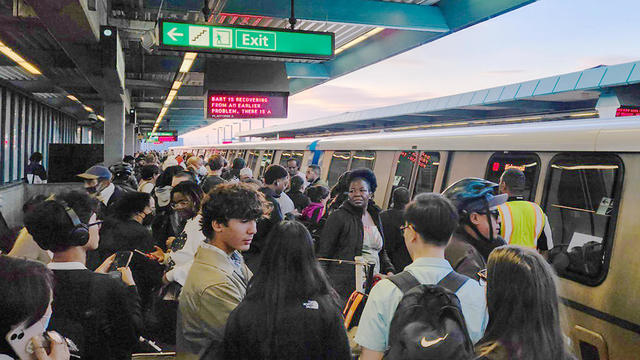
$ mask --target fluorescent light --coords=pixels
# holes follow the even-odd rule
[[[41,75],[42,73],[33,65],[23,58],[4,43],[0,41],[0,51],[5,55],[14,61],[20,66],[26,70],[30,73],[36,75]]]
[[[94,110],[90,107],[85,105],[83,106],[86,111],[90,112],[94,112]]]
[[[68,98],[73,101],[78,102],[79,102],[78,98],[74,97],[76,96],[71,95],[67,95],[67,99]]]
[[[182,83],[181,81],[175,80],[173,84],[171,89],[173,90],[177,90],[181,87]]]
[[[103,121],[104,123],[105,119],[103,116],[99,115],[97,115],[97,118],[102,121]]]
[[[181,66],[179,70],[179,72],[184,73],[188,73],[197,55],[197,53],[192,52],[188,52],[187,54],[186,52]]]
[[[340,48],[336,49],[335,53],[336,55],[349,48],[354,46],[359,43],[379,33],[385,29],[381,27],[378,27],[374,29],[355,39],[341,46]]]

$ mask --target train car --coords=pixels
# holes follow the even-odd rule
[[[285,163],[288,157],[301,158],[304,167],[311,162],[321,165],[323,178],[332,186],[343,171],[359,167],[374,169],[379,183],[375,198],[379,205],[387,208],[393,188],[404,185],[413,194],[432,191],[441,192],[449,184],[468,176],[483,177],[496,182],[506,168],[517,167],[524,171],[527,181],[526,196],[541,205],[548,217],[552,229],[555,252],[551,259],[565,259],[554,263],[559,277],[560,294],[567,318],[568,330],[577,355],[584,360],[638,358],[640,351],[640,293],[640,258],[635,251],[639,246],[635,239],[640,233],[640,223],[636,218],[640,210],[640,117],[627,117],[462,127],[436,127],[424,130],[373,133],[316,138],[229,144],[212,147],[191,147],[173,148],[175,152],[191,151],[200,154],[222,153],[230,159],[242,156],[258,175],[271,163]]]

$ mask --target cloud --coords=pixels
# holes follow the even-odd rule
[[[482,74],[489,75],[506,75],[524,73],[528,71],[521,69],[513,69],[511,70],[497,70],[487,71]]]

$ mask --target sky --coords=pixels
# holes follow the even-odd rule
[[[267,119],[264,126],[270,126],[319,118],[349,112],[456,94],[582,70],[603,64],[610,65],[640,60],[640,48],[638,20],[640,0],[539,0],[531,4],[439,39],[378,63],[356,71],[289,97],[288,119]],[[215,143],[217,128],[233,123],[239,120],[224,120],[181,136],[187,145]],[[248,129],[249,124],[235,125],[235,131]],[[253,120],[253,128],[262,127],[262,121]]]

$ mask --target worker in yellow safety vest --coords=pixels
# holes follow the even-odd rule
[[[500,234],[508,244],[537,249],[542,253],[553,248],[552,234],[547,217],[538,204],[525,200],[523,194],[525,190],[525,175],[521,170],[514,168],[508,168],[501,176],[499,186],[500,193],[509,195],[508,201],[498,207],[501,224]]]

